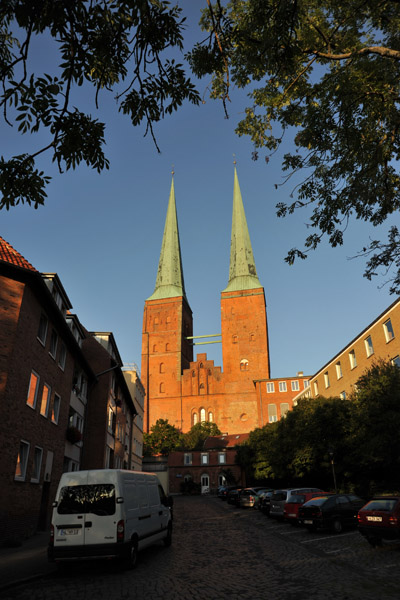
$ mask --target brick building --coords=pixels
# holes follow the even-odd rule
[[[81,452],[80,437],[83,431],[84,415],[88,387],[93,380],[93,372],[82,352],[79,342],[71,328],[77,322],[67,320],[66,315],[71,305],[58,277],[54,274],[41,274],[4,240],[0,237],[0,484],[2,492],[0,496],[0,539],[24,537],[47,524],[51,503],[60,477],[66,465],[79,467]],[[78,376],[82,386],[79,397],[73,389],[73,381]],[[71,441],[71,426],[75,427],[75,449]]]
[[[219,337],[222,344],[223,369],[202,353],[193,359],[193,319],[184,284],[174,187],[172,182],[154,293],[145,301],[142,341],[142,378],[146,395],[144,431],[148,431],[159,418],[167,419],[173,425],[185,432],[199,421],[214,421],[222,432],[232,434],[246,433],[279,417],[292,407],[292,399],[308,381],[302,376],[277,380],[270,379],[270,368],[266,306],[264,290],[258,278],[237,175],[235,168],[229,278],[227,287],[221,292],[221,333],[211,337]]]
[[[208,490],[212,493],[216,491],[219,485],[223,485],[228,481],[241,485],[245,485],[245,476],[240,466],[235,463],[236,447],[248,439],[248,434],[237,434],[235,435],[209,436],[204,442],[203,449],[189,452],[173,452],[168,455],[169,487],[170,494],[180,493],[189,482],[193,482],[202,492]]]
[[[296,402],[302,397],[315,397],[319,395],[327,397],[339,396],[343,398],[349,397],[357,381],[364,371],[370,367],[375,359],[389,360],[400,367],[400,299],[397,299],[382,313],[310,378],[309,387],[304,391],[298,394],[294,401]]]

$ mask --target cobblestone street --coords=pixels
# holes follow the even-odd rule
[[[162,544],[142,551],[136,570],[123,571],[110,564],[95,564],[83,563],[49,575],[40,580],[6,590],[3,599],[34,600],[67,600],[96,599],[120,600],[128,598],[152,600],[234,600],[261,599],[276,600],[323,599],[398,600],[400,581],[400,545],[389,544],[375,550],[370,547],[357,531],[351,530],[338,536],[327,533],[311,534],[304,530],[273,521],[253,509],[236,509],[214,497],[176,497],[174,508],[174,532],[172,548],[164,548]]]

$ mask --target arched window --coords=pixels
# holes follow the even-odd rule
[[[165,385],[162,381],[162,383],[160,383],[160,387],[159,389],[161,393],[165,392]]]
[[[196,375],[196,373],[193,369],[192,373],[192,377],[195,377]]]
[[[209,422],[213,422],[213,413],[210,411],[208,414],[208,420]]]
[[[170,349],[170,345],[171,344],[167,343],[166,342],[165,351],[169,351]]]
[[[202,382],[199,387],[199,389],[204,389],[204,385]]]
[[[233,335],[232,338],[232,340],[234,344],[238,343],[238,337],[237,335]]]
[[[165,367],[164,363],[160,363],[159,373],[160,371],[160,373],[164,373],[165,371]]]
[[[193,415],[193,425],[196,425],[198,422],[198,416],[197,412],[194,412]]]
[[[202,368],[203,368],[203,363],[200,363],[199,367]]]
[[[250,342],[254,342],[255,340],[255,335],[256,334],[252,333],[250,335]]]
[[[240,370],[243,371],[248,371],[249,365],[248,360],[246,359],[242,359],[240,363]]]
[[[200,411],[200,420],[201,422],[205,422],[206,420],[206,412],[204,408],[201,408]]]
[[[153,350],[151,351],[156,352],[157,352],[157,347],[155,343],[153,346]]]

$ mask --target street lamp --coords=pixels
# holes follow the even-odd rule
[[[329,447],[329,450],[328,450],[330,458],[332,469],[333,478],[334,482],[335,494],[337,493],[337,487],[335,470],[334,457],[334,452],[332,447]]]

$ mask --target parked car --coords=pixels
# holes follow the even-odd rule
[[[298,517],[298,513],[299,509],[304,503],[317,496],[328,495],[328,492],[305,492],[303,493],[296,493],[290,497],[284,506],[284,511],[283,518],[286,523],[293,525],[299,525]]]
[[[218,489],[217,495],[220,499],[225,500],[227,499],[227,496],[230,490],[235,489],[236,489],[237,486],[230,485],[232,486],[220,486]]]
[[[274,490],[270,488],[264,488],[257,491],[257,497],[256,502],[254,506],[255,509],[261,510],[263,500],[265,496],[268,492],[274,492]]]
[[[276,490],[272,496],[271,499],[270,511],[269,516],[278,519],[283,519],[284,515],[284,509],[285,503],[289,501],[292,496],[300,493],[313,492],[320,492],[319,488],[288,488],[284,489]]]
[[[360,509],[358,513],[358,529],[361,533],[373,547],[377,546],[382,544],[382,539],[392,540],[400,538],[400,496],[396,495],[382,496],[376,497],[371,500]]]
[[[245,488],[240,491],[239,500],[239,506],[243,508],[246,507],[254,507],[258,501],[258,493],[265,488],[254,487],[252,488]]]
[[[366,502],[354,494],[332,494],[327,496],[318,496],[311,499],[299,508],[299,521],[308,529],[312,531],[318,529],[330,529],[336,533],[340,533],[344,527],[357,526],[357,514],[360,509]]]
[[[260,510],[269,517],[271,497],[274,493],[275,490],[272,490],[268,492],[265,492],[262,496],[260,504]]]
[[[242,487],[237,487],[229,490],[227,496],[227,503],[231,504],[232,505],[239,506],[239,500],[240,492],[242,489]]]

